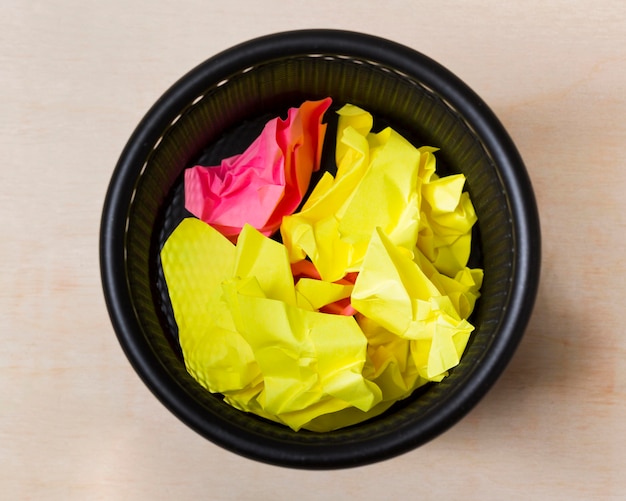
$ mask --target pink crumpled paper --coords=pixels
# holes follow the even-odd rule
[[[331,97],[318,101],[306,101],[298,108],[290,108],[286,119],[276,118],[268,122],[259,137],[242,153],[225,159],[217,166],[196,166],[186,170],[184,179],[185,189],[185,207],[194,215],[212,226],[233,241],[246,223],[268,236],[277,231],[284,215],[294,213],[308,189],[312,173],[319,169],[326,124],[321,123],[323,115],[332,102]]]

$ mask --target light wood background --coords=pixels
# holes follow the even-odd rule
[[[236,500],[397,499],[618,499],[626,494],[626,331],[624,319],[626,288],[626,6],[622,0],[503,2],[499,0],[422,2],[411,0],[288,1],[3,0],[0,6],[0,317],[0,499],[103,499],[107,500],[184,499]],[[406,44],[434,58],[460,76],[489,103],[508,129],[526,161],[540,207],[544,243],[542,283],[530,327],[512,363],[490,393],[461,423],[429,444],[393,460],[355,469],[325,472],[294,471],[253,462],[216,447],[185,427],[148,392],[125,359],[108,319],[101,291],[98,262],[99,219],[106,187],[124,143],[148,107],[183,73],[217,52],[254,36],[311,26],[350,29],[379,35]]]

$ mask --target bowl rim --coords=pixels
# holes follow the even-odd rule
[[[231,47],[199,64],[176,82],[156,101],[137,126],[123,150],[113,173],[105,199],[101,220],[99,245],[101,278],[106,305],[115,333],[130,363],[148,388],[170,411],[190,427],[213,442],[240,455],[267,463],[290,467],[324,469],[364,465],[399,455],[427,442],[451,427],[482,399],[509,362],[521,339],[531,316],[539,283],[541,256],[539,217],[531,182],[519,152],[498,118],[478,95],[448,69],[416,50],[381,37],[345,30],[315,29],[287,31],[258,37]],[[210,82],[220,82],[240,70],[272,59],[314,54],[337,54],[341,54],[388,66],[419,81],[460,112],[481,139],[499,167],[499,175],[506,188],[514,223],[514,239],[517,253],[514,257],[513,284],[505,316],[488,356],[457,396],[441,413],[411,429],[368,438],[366,448],[351,444],[302,448],[283,443],[279,448],[273,440],[254,433],[244,434],[222,422],[203,419],[204,407],[181,394],[180,387],[156,358],[141,330],[132,302],[125,266],[125,222],[131,201],[134,183],[147,156],[162,133],[190,102],[189,97],[203,93]]]

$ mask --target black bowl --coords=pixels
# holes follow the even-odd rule
[[[115,331],[131,364],[156,397],[186,424],[211,441],[244,456],[273,464],[303,468],[338,468],[367,464],[401,454],[434,438],[467,414],[499,377],[515,351],[529,319],[537,291],[540,263],[540,227],[535,200],[525,167],[509,135],[487,105],[459,79],[433,60],[404,46],[369,35],[334,30],[309,30],[283,33],[258,38],[229,49],[199,65],[171,87],[150,110],[130,138],[115,169],[106,198],[101,224],[100,247],[101,271],[106,302]],[[297,431],[234,409],[200,386],[185,370],[161,290],[158,253],[182,171],[215,146],[226,151],[242,147],[233,131],[259,123],[309,99],[320,99],[330,95],[336,104],[353,103],[408,136],[417,146],[425,144],[441,148],[437,158],[453,172],[463,172],[479,220],[474,252],[484,270],[483,292],[472,317],[475,330],[459,365],[440,383],[424,387],[377,418],[339,430],[325,433]]]

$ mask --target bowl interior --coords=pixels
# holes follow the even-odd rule
[[[481,386],[487,376],[477,371],[495,354],[492,345],[497,338],[511,295],[517,249],[514,234],[515,215],[511,209],[510,197],[490,148],[480,139],[471,121],[441,95],[423,82],[380,61],[328,53],[305,53],[281,57],[276,56],[251,65],[245,64],[222,79],[193,84],[202,91],[185,93],[185,105],[158,117],[160,132],[133,168],[135,173],[124,228],[124,266],[128,291],[139,331],[119,335],[123,345],[132,337],[140,338],[145,347],[140,354],[138,348],[125,348],[136,366],[149,358],[152,369],[138,368],[146,382],[169,409],[204,436],[236,452],[272,463],[308,467],[348,466],[381,459],[423,443],[447,428],[469,410],[478,396],[468,394],[468,385]],[[479,220],[472,255],[485,270],[482,296],[471,319],[476,328],[460,363],[443,382],[422,388],[378,418],[344,429],[322,434],[304,431],[295,432],[285,427],[236,410],[223,403],[218,395],[211,395],[186,373],[160,277],[158,254],[166,234],[182,214],[171,209],[175,197],[180,196],[180,174],[204,155],[205,159],[239,152],[250,142],[246,135],[270,116],[283,115],[289,107],[329,96],[333,97],[334,109],[348,102],[372,112],[379,125],[391,125],[418,146],[426,144],[440,148],[437,162],[450,172],[463,172]],[[198,72],[189,78],[200,79]]]

